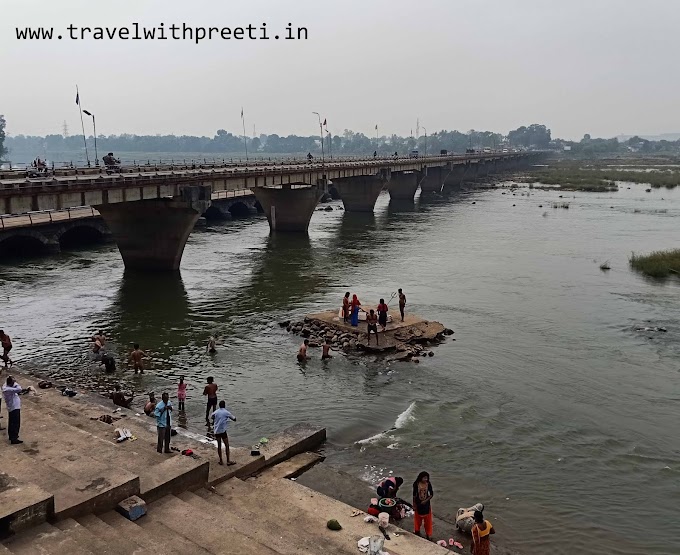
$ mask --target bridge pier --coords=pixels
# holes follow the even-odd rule
[[[425,174],[420,183],[422,193],[440,193],[443,186],[445,173],[444,174],[445,169],[441,167],[427,167]]]
[[[271,231],[302,232],[307,232],[311,217],[323,193],[323,189],[315,185],[309,185],[294,189],[289,184],[285,184],[280,188],[258,187],[251,188],[268,219]]]
[[[381,173],[380,175],[336,178],[332,181],[339,193],[346,211],[351,212],[373,212],[376,201],[387,180],[386,176]]]
[[[469,183],[475,181],[478,175],[478,169],[479,163],[466,163],[466,169],[464,174],[463,181]]]
[[[455,165],[447,175],[445,176],[443,189],[446,190],[460,187],[463,182],[466,170],[466,165],[462,164],[458,165]]]
[[[122,256],[126,269],[144,271],[175,271],[179,269],[182,255],[187,239],[199,217],[209,207],[211,190],[209,186],[182,186],[179,197],[151,199],[97,205],[96,207],[109,228]]]
[[[393,172],[387,186],[391,199],[400,200],[413,200],[419,184],[419,172],[412,171],[414,172]]]

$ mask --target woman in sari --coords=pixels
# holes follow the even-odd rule
[[[485,520],[481,511],[475,511],[474,516],[475,523],[472,528],[472,536],[471,553],[474,555],[490,555],[490,535],[496,533],[490,522]]]
[[[351,326],[358,326],[359,316],[359,308],[361,304],[356,294],[354,294],[351,303]]]

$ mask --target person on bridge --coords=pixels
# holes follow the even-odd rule
[[[378,319],[377,315],[373,309],[370,309],[369,313],[368,313],[366,318],[367,324],[367,344],[371,345],[370,342],[371,332],[375,333],[376,339],[376,345],[379,345],[378,336],[377,323],[378,325]]]
[[[312,163],[313,155],[312,157],[311,152],[308,152],[307,158],[308,162]]]
[[[107,170],[115,170],[120,171],[120,160],[115,158],[112,152],[110,152],[106,155],[102,157],[104,158],[102,159]]]
[[[401,316],[401,321],[404,322],[404,316],[406,301],[406,297],[401,288],[398,289],[399,304],[399,308]]]
[[[346,292],[344,297],[343,298],[342,304],[343,322],[346,323],[349,321],[350,315],[350,302],[349,298],[350,296],[350,292]]]
[[[377,151],[374,151],[373,155],[375,159],[376,157],[377,159]]]
[[[144,373],[143,362],[143,358],[145,354],[140,348],[139,344],[134,343],[134,350],[130,353],[129,361],[132,361],[135,374],[139,373],[142,374]]]
[[[359,316],[359,312],[361,304],[356,294],[353,294],[351,305],[351,325],[355,327],[358,326]]]
[[[385,302],[384,298],[381,298],[378,307],[377,305],[378,322],[380,325],[383,332],[386,330],[388,311],[388,306]]]
[[[0,330],[0,344],[3,350],[2,359],[5,364],[5,368],[12,364],[12,361],[9,357],[9,353],[11,350],[13,345],[10,336],[3,331],[5,330]]]

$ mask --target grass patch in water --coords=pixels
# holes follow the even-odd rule
[[[648,184],[655,188],[665,187],[669,189],[673,189],[680,184],[680,171],[670,170],[657,170],[646,172],[625,171],[608,168],[601,169],[596,167],[585,168],[570,164],[560,164],[556,166],[536,171],[523,179],[524,182],[533,183],[537,182],[546,185],[560,186],[559,189],[590,192],[607,192],[619,190],[615,182],[627,182]]]
[[[656,251],[646,255],[637,255],[633,252],[629,260],[630,266],[635,270],[651,277],[660,278],[665,278],[672,274],[676,275],[680,274],[680,249],[672,249],[663,251]]]

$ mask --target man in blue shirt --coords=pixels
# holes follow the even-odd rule
[[[213,422],[213,427],[214,435],[217,440],[217,444],[219,460],[219,464],[223,466],[223,462],[221,448],[222,442],[224,440],[227,463],[228,466],[235,465],[236,463],[230,460],[230,451],[227,430],[228,430],[229,420],[236,421],[236,418],[225,408],[227,404],[223,400],[219,402],[219,408],[212,414]]]
[[[171,427],[171,417],[172,405],[169,401],[169,397],[168,393],[163,393],[161,402],[157,404],[154,410],[154,416],[156,417],[158,438],[157,449],[158,453],[171,453],[170,447]]]

